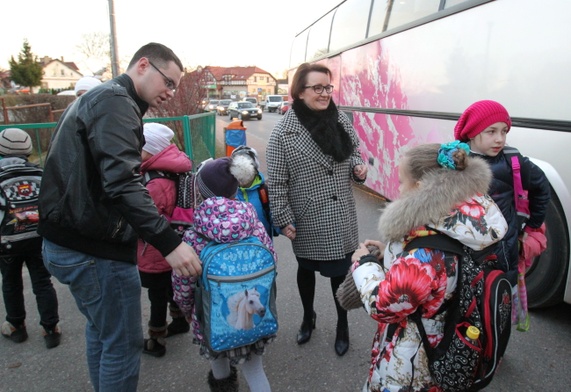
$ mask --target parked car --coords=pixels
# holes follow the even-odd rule
[[[204,111],[209,112],[218,110],[217,109],[217,107],[219,103],[219,100],[213,99],[212,99],[208,101],[204,108]]]
[[[241,101],[239,102],[231,102],[228,108],[228,112],[230,120],[237,118],[241,120],[246,120],[254,118],[262,119],[262,110],[251,103],[252,102]]]
[[[284,115],[291,105],[291,102],[287,101],[282,101],[278,107],[278,113],[281,113],[279,114]]]
[[[76,94],[74,90],[65,90],[57,93],[58,96],[75,96]]]
[[[222,101],[221,99],[217,107],[217,114],[220,116],[225,115],[228,113],[228,109],[227,111],[229,104],[233,101],[230,99],[223,99]]]

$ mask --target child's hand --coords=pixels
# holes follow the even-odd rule
[[[352,261],[354,262],[358,262],[361,257],[366,255],[370,254],[370,253],[365,244],[360,242],[359,247],[357,250],[356,249],[352,256]]]
[[[386,245],[383,243],[379,241],[371,240],[365,240],[364,245],[369,249],[370,253],[374,255],[380,260],[384,257],[384,252]],[[375,249],[370,249],[373,248]]]

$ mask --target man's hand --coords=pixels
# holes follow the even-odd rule
[[[178,276],[199,276],[202,271],[202,266],[200,261],[193,248],[184,242],[183,242],[169,254],[165,258]]]

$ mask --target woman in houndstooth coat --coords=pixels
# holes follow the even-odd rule
[[[338,317],[335,351],[340,357],[347,352],[349,345],[347,314],[335,297],[335,292],[344,279],[351,262],[351,256],[358,246],[357,214],[352,189],[352,182],[363,183],[367,174],[367,169],[358,149],[359,144],[354,128],[346,115],[338,110],[331,98],[332,89],[330,70],[322,64],[301,64],[294,76],[291,87],[292,107],[273,130],[267,145],[268,184],[271,211],[274,223],[292,242],[295,255],[298,262],[297,282],[303,308],[303,321],[297,336],[297,344],[303,344],[309,341],[316,322],[316,314],[313,306],[315,290],[315,271],[330,279]]]

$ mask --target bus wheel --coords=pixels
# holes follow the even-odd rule
[[[551,306],[560,303],[563,298],[569,265],[569,236],[560,202],[552,188],[551,191],[551,198],[548,208],[545,222],[546,226],[547,248],[540,256],[535,259],[526,273],[526,284],[529,308],[542,308]]]

